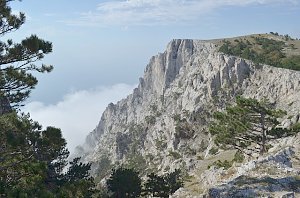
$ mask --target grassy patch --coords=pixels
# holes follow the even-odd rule
[[[265,35],[260,35],[240,38],[223,40],[219,49],[220,52],[231,55],[236,56],[253,61],[255,63],[268,64],[277,67],[295,70],[300,70],[300,57],[298,48],[294,46],[298,45],[299,41],[293,40],[286,36],[277,36],[273,34],[273,35],[269,37]]]
[[[244,161],[244,155],[240,152],[236,152],[233,159],[231,160],[223,160],[225,161],[218,160],[213,162],[212,164],[208,165],[208,169],[212,166],[214,166],[218,168],[221,168],[222,167],[227,170],[228,169],[231,167],[232,167],[233,163],[236,162],[240,163]]]
[[[208,169],[212,166],[214,166],[218,168],[224,167],[222,168],[227,169],[228,169],[232,166],[233,162],[231,161],[226,160],[224,161],[219,160],[217,161],[216,161],[210,165],[209,164]]]

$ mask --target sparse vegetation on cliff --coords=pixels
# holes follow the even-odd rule
[[[300,70],[300,55],[292,52],[298,49],[294,46],[300,42],[293,39],[287,35],[283,36],[273,33],[272,36],[260,35],[253,36],[241,38],[223,40],[219,49],[219,51],[229,55],[238,56],[252,61],[255,63],[267,64],[272,66],[289,69],[296,70]]]
[[[293,135],[297,132],[284,128],[278,127],[279,123],[278,119],[287,114],[284,111],[275,109],[267,100],[259,101],[249,98],[237,97],[235,106],[231,106],[227,107],[225,112],[215,112],[214,117],[215,121],[211,123],[210,128],[211,135],[215,135],[215,143],[226,148],[231,147],[250,155],[256,153],[263,154],[267,152],[267,148],[270,140]]]
[[[176,169],[175,171],[162,175],[158,175],[155,173],[150,173],[145,181],[142,180],[138,172],[131,168],[131,169],[120,167],[120,168],[113,170],[111,176],[107,181],[108,193],[112,195],[110,197],[122,198],[129,197],[133,198],[140,197],[145,197],[149,196],[166,198],[173,194],[176,190],[183,186],[183,182],[182,175],[181,171]]]

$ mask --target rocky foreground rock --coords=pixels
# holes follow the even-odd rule
[[[287,111],[285,118],[281,120],[284,127],[288,127],[295,123],[299,122],[300,106],[300,72],[259,64],[233,56],[229,56],[218,52],[218,48],[213,41],[187,40],[174,40],[169,43],[165,52],[151,58],[140,81],[138,86],[131,95],[115,104],[110,103],[104,112],[96,129],[89,134],[84,145],[77,147],[77,155],[84,156],[84,160],[93,163],[92,174],[100,179],[105,177],[110,169],[119,164],[125,164],[136,167],[143,175],[153,171],[163,173],[179,168],[188,175],[185,182],[185,186],[177,191],[173,197],[279,197],[296,197],[300,191],[299,170],[299,136],[283,139],[279,142],[275,142],[267,155],[259,158],[248,159],[242,164],[235,164],[228,170],[212,167],[208,168],[215,160],[232,160],[235,151],[226,151],[218,150],[211,152],[215,147],[208,132],[207,127],[213,112],[224,109],[227,104],[232,104],[237,95],[259,99],[266,98],[277,107]]]

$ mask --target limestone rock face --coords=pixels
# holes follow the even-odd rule
[[[104,112],[96,129],[90,133],[86,139],[86,143],[77,149],[77,155],[84,156],[84,160],[93,163],[93,175],[98,176],[105,176],[102,170],[110,169],[114,164],[125,163],[138,166],[143,172],[152,171],[166,172],[178,168],[182,168],[195,175],[208,168],[205,159],[210,159],[211,155],[209,151],[213,146],[212,142],[207,130],[207,126],[214,111],[223,109],[226,104],[232,103],[237,95],[241,95],[258,99],[267,98],[279,108],[286,110],[288,114],[282,121],[282,125],[288,126],[299,121],[300,101],[300,72],[263,65],[256,65],[250,61],[219,53],[215,44],[209,41],[191,40],[173,40],[168,45],[166,51],[151,58],[140,81],[138,86],[131,95],[115,104],[109,104]]]

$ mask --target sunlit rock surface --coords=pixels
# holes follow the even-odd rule
[[[226,104],[231,104],[237,95],[259,99],[266,98],[277,107],[286,110],[289,114],[281,121],[285,128],[299,121],[300,101],[300,72],[263,65],[257,65],[247,60],[219,53],[215,44],[209,41],[191,40],[173,40],[168,45],[166,51],[151,58],[140,81],[138,86],[131,95],[115,104],[109,104],[104,112],[98,125],[88,136],[84,145],[77,148],[77,155],[83,156],[84,161],[93,162],[93,175],[100,178],[106,177],[108,171],[117,164],[125,164],[134,166],[143,174],[155,171],[159,173],[171,171],[177,168],[184,170],[189,176],[184,188],[175,193],[174,197],[232,197],[234,193],[255,197],[265,194],[272,193],[276,196],[291,196],[299,191],[299,182],[295,176],[299,173],[297,158],[298,154],[299,138],[291,138],[279,143],[275,142],[272,154],[262,159],[249,159],[243,164],[233,166],[232,170],[225,170],[213,168],[208,170],[208,166],[218,159],[233,159],[234,151],[219,151],[213,155],[209,152],[214,146],[208,133],[207,126],[214,111],[223,109]],[[265,163],[272,167],[276,173],[274,177],[267,172],[263,175]],[[286,186],[293,184],[295,189]]]

